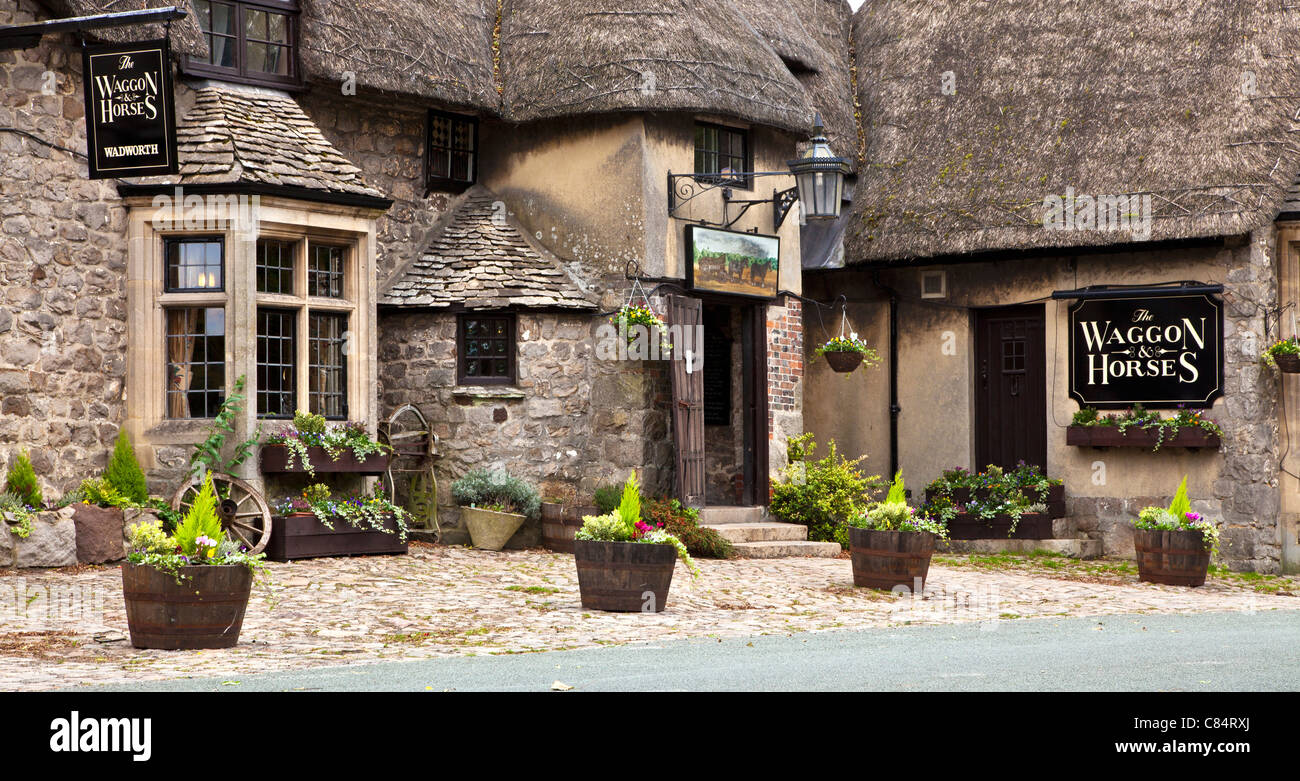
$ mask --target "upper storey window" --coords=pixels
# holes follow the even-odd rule
[[[188,58],[186,72],[214,76],[233,81],[278,86],[300,84],[297,53],[297,3],[292,0],[192,0],[199,24],[210,46],[207,60]]]
[[[427,190],[432,191],[463,191],[475,182],[477,170],[477,120],[471,117],[430,110],[428,117],[427,172]]]
[[[748,134],[746,130],[698,122],[695,126],[695,171],[702,181],[750,189],[751,180],[738,174],[752,170]]]

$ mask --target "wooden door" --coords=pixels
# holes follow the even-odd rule
[[[678,499],[689,507],[703,507],[705,503],[705,482],[703,343],[695,336],[702,325],[702,302],[698,299],[671,294],[668,303],[668,324],[680,326],[680,332],[674,335],[673,358],[670,362],[672,397],[672,413],[676,468],[676,486]]]
[[[743,384],[742,393],[744,409],[743,455],[744,503],[748,505],[766,505],[769,501],[769,451],[766,304],[756,304],[746,308],[742,318],[742,372]]]
[[[979,310],[976,315],[976,462],[971,466],[979,471],[991,464],[1013,469],[1021,461],[1040,466],[1046,471],[1047,439],[1047,403],[1044,326],[1044,306],[1034,305]]]

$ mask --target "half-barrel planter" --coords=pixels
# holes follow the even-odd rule
[[[1181,530],[1175,531],[1136,529],[1134,535],[1139,580],[1164,585],[1199,587],[1205,583],[1210,561],[1210,551],[1206,544],[1204,534],[1198,530]]]
[[[180,582],[172,574],[147,566],[124,563],[122,567],[123,587],[131,645],[137,648],[180,650],[230,648],[237,644],[251,590],[253,573],[247,566],[238,565],[190,566],[177,568]]]
[[[584,515],[599,515],[598,509],[593,506],[578,506],[570,504],[543,502],[541,506],[542,542],[544,547],[554,552],[569,553],[573,552],[575,534],[582,526]]]
[[[935,535],[927,532],[882,531],[848,527],[854,586],[891,590],[898,586],[904,586],[909,590],[924,586],[935,545]]]
[[[591,609],[620,612],[661,612],[665,608],[677,555],[675,546],[668,544],[574,540],[574,550],[582,607]]]

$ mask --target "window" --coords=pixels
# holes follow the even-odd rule
[[[294,291],[293,278],[293,242],[262,239],[257,242],[256,278],[257,292],[264,293],[292,295]]]
[[[438,112],[430,110],[428,118],[427,149],[427,190],[463,191],[476,181],[477,155],[477,122],[476,118]]]
[[[219,307],[193,308],[166,309],[167,385],[165,391],[168,418],[213,418],[225,398],[225,311]]]
[[[206,60],[191,58],[187,61],[187,71],[254,83],[283,85],[299,83],[296,50],[297,3],[290,0],[192,0],[200,27],[209,43],[209,54]]]
[[[219,238],[186,238],[168,240],[167,245],[165,287],[166,292],[194,292],[219,291],[223,289],[223,241]]]
[[[309,369],[310,385],[309,392],[310,410],[325,417],[342,419],[347,417],[345,344],[347,332],[347,315],[339,313],[324,313],[312,312],[309,316]]]
[[[292,418],[296,410],[296,328],[297,314],[291,311],[257,308],[257,415],[264,418]]]
[[[344,247],[312,243],[307,274],[308,295],[322,297],[339,298],[343,297],[344,257]]]
[[[458,379],[459,384],[513,384],[515,380],[515,317],[511,314],[494,314],[490,315],[464,314],[459,316],[457,329]]]
[[[695,170],[701,181],[717,184],[726,184],[747,189],[752,187],[752,178],[734,176],[739,173],[751,171],[752,165],[749,153],[747,131],[713,124],[697,123],[695,127]]]

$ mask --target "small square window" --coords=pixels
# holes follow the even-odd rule
[[[463,191],[475,182],[477,165],[477,120],[472,117],[430,111],[428,117],[427,148],[427,190]]]
[[[265,239],[260,239],[257,244],[256,278],[257,292],[286,295],[294,295],[294,254],[295,246],[293,242]]]
[[[345,247],[319,244],[311,244],[308,260],[307,278],[308,296],[343,298],[344,259]]]
[[[224,288],[224,244],[222,238],[185,238],[181,239],[167,239],[165,243],[165,288],[166,292],[221,292]]]
[[[515,317],[510,314],[465,314],[458,316],[458,383],[463,384],[513,384],[515,380]]]
[[[752,189],[752,178],[736,175],[751,171],[747,131],[718,125],[697,123],[695,127],[695,171],[700,181],[715,184],[725,184],[746,189]]]

